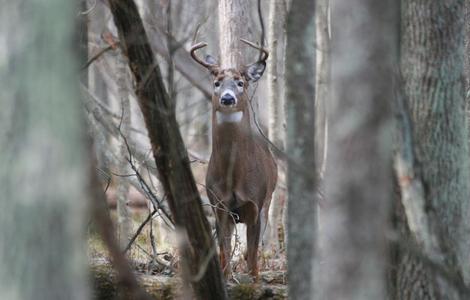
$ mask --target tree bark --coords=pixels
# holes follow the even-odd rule
[[[218,7],[219,31],[220,67],[223,69],[234,68],[239,69],[252,62],[251,60],[256,57],[255,51],[239,40],[242,38],[251,40],[252,36],[250,14],[250,0],[220,0]],[[260,111],[257,97],[252,97],[250,109],[253,108],[250,115],[251,119],[251,123],[254,128],[260,117]]]
[[[100,2],[96,2],[93,0],[88,0],[88,7],[93,7],[93,10],[89,13],[88,26],[88,57],[90,58],[96,55],[101,49],[97,46],[101,45],[102,34],[107,28],[107,21],[109,14],[105,3]],[[81,72],[87,72],[88,82],[89,83],[84,85],[95,95],[106,104],[108,104],[108,87],[99,69],[99,64],[102,64],[102,60],[98,60],[87,68],[87,70]],[[106,131],[100,131],[98,136],[94,134],[95,140],[93,145],[97,154],[98,167],[106,171],[110,167],[103,163],[106,152],[107,151],[110,138]]]
[[[116,192],[117,228],[119,243],[122,248],[126,247],[131,236],[132,222],[130,216],[130,212],[127,203],[128,202],[129,186],[128,182],[124,177],[131,172],[128,160],[131,154],[128,151],[126,143],[122,140],[126,139],[128,143],[131,143],[130,131],[131,123],[131,119],[130,94],[128,88],[128,74],[124,55],[121,50],[116,56],[116,68],[118,79],[118,96],[121,118],[119,121],[119,127],[120,135],[119,140],[116,146],[119,148],[119,159],[116,163],[117,171],[122,177],[117,177],[116,183],[117,187]]]
[[[0,260],[2,264],[0,271],[0,299],[86,299],[90,296],[86,278],[85,232],[85,211],[87,180],[87,165],[84,125],[77,87],[79,79],[76,75],[78,61],[70,46],[75,42],[73,29],[77,8],[68,1],[54,0],[41,3],[21,0],[2,3],[0,14],[0,165]]]
[[[470,259],[468,255],[470,244],[468,237],[470,232],[469,171],[468,132],[465,113],[464,44],[464,1],[431,2],[420,0],[402,1],[401,52],[401,68],[404,79],[403,94],[409,108],[413,127],[412,133],[416,158],[421,167],[423,184],[425,189],[425,207],[431,230],[438,238],[439,251],[443,254],[445,268],[463,279],[468,285],[470,278]],[[398,299],[435,299],[431,297],[446,299],[463,299],[467,297],[457,294],[439,275],[432,272],[418,259],[412,257],[406,252],[402,252],[400,258],[397,289],[400,293]]]
[[[167,193],[171,211],[184,243],[182,251],[183,265],[189,272],[184,279],[191,284],[198,299],[226,299],[227,295],[219,263],[216,256],[215,246],[211,236],[209,225],[203,213],[200,197],[190,168],[189,161],[178,127],[172,105],[164,87],[160,70],[153,56],[146,33],[134,2],[130,0],[109,0],[110,7],[117,27],[123,48],[129,59],[129,65],[136,81],[136,92],[148,131],[156,164],[164,187]]]
[[[325,177],[325,203],[321,218],[322,222],[320,226],[325,237],[321,246],[322,262],[321,299],[385,299],[385,265],[387,223],[392,191],[391,186],[391,118],[390,107],[394,98],[393,76],[396,59],[396,48],[398,8],[395,0],[376,1],[372,0],[340,0],[331,2],[332,38],[332,95],[329,109],[330,115],[330,130],[327,162],[328,166]]]
[[[267,65],[269,105],[269,139],[282,151],[284,151],[284,140],[285,136],[284,127],[285,122],[284,115],[284,97],[283,93],[285,83],[284,78],[281,73],[281,68],[277,67],[283,65],[284,61],[286,38],[285,30],[287,9],[284,0],[275,0],[270,2],[269,13],[268,41],[270,52],[270,58]],[[284,227],[282,223],[282,213],[285,201],[286,194],[279,183],[274,191],[269,213],[267,233],[263,239],[266,249],[276,254],[280,250],[279,235],[279,230],[283,231]],[[284,182],[284,174],[279,174],[279,182]]]
[[[330,22],[329,13],[330,9],[329,0],[316,0],[316,48],[317,62],[316,85],[317,87],[315,101],[317,121],[316,122],[316,130],[315,134],[317,147],[316,146],[317,151],[316,155],[321,181],[326,169],[326,165],[328,149],[328,115],[327,108],[329,101],[329,95],[331,78],[330,43]]]
[[[218,7],[219,23],[219,34],[220,60],[220,65],[222,69],[233,68],[239,68],[247,63],[243,57],[247,57],[241,53],[246,53],[246,46],[245,48],[239,38],[249,39],[248,33],[249,15],[249,0],[221,0]]]
[[[289,200],[287,208],[287,227],[288,293],[290,299],[311,299],[313,279],[313,258],[315,254],[315,243],[317,230],[316,221],[316,178],[314,137],[311,133],[315,131],[315,107],[314,103],[315,91],[315,73],[316,59],[314,54],[315,36],[315,1],[309,0],[293,0],[287,19],[286,77],[286,85],[287,91],[286,98],[287,150],[293,163],[288,164],[287,180]],[[299,172],[299,165],[302,169]]]
[[[466,114],[468,140],[470,143],[470,92],[470,34],[470,0],[465,0],[465,5],[464,9],[465,13],[464,17],[465,27],[464,39],[465,47],[464,52],[465,50],[464,63],[464,72],[466,81],[465,82]]]

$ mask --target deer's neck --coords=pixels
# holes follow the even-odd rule
[[[241,155],[248,155],[255,148],[255,142],[250,123],[250,118],[249,109],[244,109],[246,110],[236,113],[224,114],[213,110],[212,123],[212,135],[213,141],[212,157],[217,164],[227,165],[232,160]]]

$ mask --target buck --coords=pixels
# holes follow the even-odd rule
[[[212,141],[213,145],[206,178],[206,188],[209,199],[215,209],[216,221],[216,228],[220,250],[220,261],[226,277],[231,275],[230,261],[232,249],[231,240],[235,223],[244,223],[247,227],[247,245],[246,258],[249,271],[252,276],[258,278],[258,252],[261,230],[266,224],[269,207],[277,179],[277,166],[266,142],[260,139],[251,127],[250,116],[250,104],[247,90],[250,83],[256,82],[263,74],[268,56],[267,51],[246,40],[241,40],[245,43],[261,52],[259,60],[254,63],[237,69],[233,68],[222,69],[213,57],[207,55],[204,61],[198,57],[195,52],[208,44],[200,43],[193,46],[190,52],[193,59],[211,72],[214,80],[212,102]]]

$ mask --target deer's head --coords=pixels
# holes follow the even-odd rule
[[[248,86],[251,82],[255,82],[261,78],[265,69],[268,56],[268,52],[264,49],[259,47],[248,41],[241,39],[241,41],[256,49],[260,50],[261,54],[259,60],[253,63],[237,69],[233,68],[225,69],[221,69],[217,61],[212,56],[207,55],[203,61],[194,53],[198,50],[208,45],[205,43],[200,43],[193,46],[190,52],[193,59],[200,64],[209,70],[213,76],[213,90],[212,103],[216,113],[224,114],[228,116],[224,121],[232,122],[236,122],[240,121],[243,112],[248,104],[247,90]]]

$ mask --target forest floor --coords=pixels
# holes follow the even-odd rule
[[[184,291],[178,272],[178,260],[177,253],[172,244],[170,235],[166,235],[165,230],[153,223],[152,227],[147,226],[137,238],[127,254],[134,268],[136,276],[143,287],[156,299],[179,299]],[[262,255],[260,259],[260,277],[257,283],[246,272],[246,266],[241,254],[232,259],[233,270],[233,279],[229,280],[227,286],[229,293],[230,299],[256,300],[267,299],[286,299],[287,291],[285,273],[285,258],[283,254],[274,259],[268,255]],[[94,299],[101,300],[119,299],[115,272],[110,261],[107,250],[98,236],[90,231],[88,241],[88,255],[94,291]],[[137,227],[145,216],[142,212],[134,213],[132,219]],[[159,246],[158,253],[152,246],[152,239]]]

